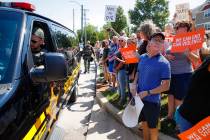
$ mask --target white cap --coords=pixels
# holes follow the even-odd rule
[[[124,36],[120,36],[119,39],[120,40],[124,40],[126,43],[128,38]]]

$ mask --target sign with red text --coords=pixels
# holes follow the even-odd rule
[[[126,63],[126,64],[137,63],[139,62],[139,60],[137,56],[136,50],[136,46],[132,44],[131,44],[129,45],[127,46],[129,47],[119,49]]]
[[[173,53],[179,52],[183,52],[187,49],[191,50],[189,51],[200,49],[202,46],[204,39],[205,31],[206,30],[202,28],[202,29],[197,30],[192,32],[184,33],[185,34],[176,35],[173,40],[171,51]]]
[[[182,140],[210,140],[210,116],[208,116],[208,117],[201,121],[197,124],[191,128],[184,132],[178,135],[178,137]]]

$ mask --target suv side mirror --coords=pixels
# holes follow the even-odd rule
[[[61,53],[46,53],[44,56],[45,64],[38,67],[33,67],[30,71],[30,75],[33,82],[46,82],[62,80],[66,78],[67,76],[67,67],[64,55]]]

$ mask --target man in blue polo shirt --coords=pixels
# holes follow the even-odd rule
[[[138,68],[135,80],[136,83],[137,81],[137,92],[144,104],[144,106],[138,120],[142,121],[143,130],[143,134],[144,140],[149,140],[149,138],[152,140],[157,140],[158,138],[158,131],[157,127],[158,123],[158,119],[160,114],[160,93],[168,90],[170,85],[170,80],[171,76],[170,69],[170,65],[168,61],[165,57],[161,55],[161,47],[163,47],[165,38],[163,34],[161,33],[156,33],[151,36],[149,43],[147,47],[147,53],[144,54],[140,56],[140,61],[138,65]]]

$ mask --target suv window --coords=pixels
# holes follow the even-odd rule
[[[12,79],[14,68],[14,63],[15,63],[18,46],[18,42],[22,25],[22,19],[23,17],[21,13],[14,12],[8,11],[1,11],[0,9],[0,83],[8,83],[12,81]]]
[[[56,25],[52,25],[52,29],[54,34],[57,45],[57,47],[58,51],[63,52],[66,57],[66,58],[68,65],[69,72],[70,76],[71,74],[77,65],[77,59],[75,59],[75,55],[77,54],[78,50],[78,41],[74,33],[67,29],[60,27]]]
[[[74,33],[69,30],[66,29],[55,25],[52,25],[52,29],[55,36],[55,41],[56,39],[57,46],[59,50],[64,49],[72,50],[76,47],[77,47],[78,42],[76,38]]]

